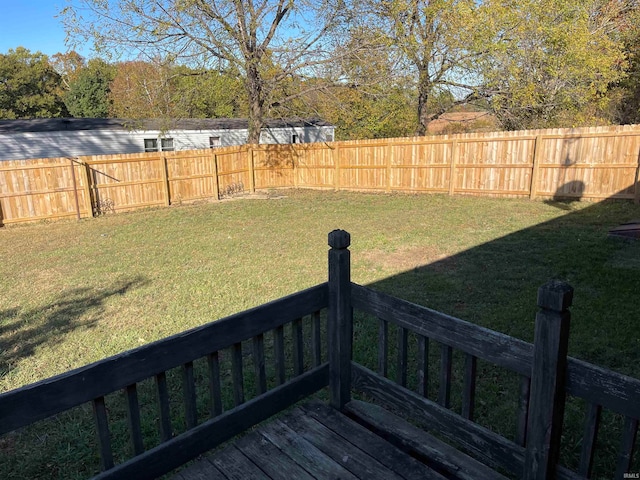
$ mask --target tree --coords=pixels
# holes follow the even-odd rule
[[[193,118],[220,118],[247,117],[248,103],[242,81],[238,72],[227,71],[196,70],[185,66],[179,66],[172,69],[172,83],[180,95],[179,101],[183,104],[181,116]]]
[[[531,0],[493,1],[493,11],[502,19],[501,38],[493,43],[490,56],[485,56],[480,64],[483,77],[483,92],[490,100],[491,107],[505,129],[542,128],[594,123],[607,100],[606,95],[609,85],[622,77],[625,60],[622,43],[613,36],[610,27],[612,16],[604,7],[610,1],[596,0]]]
[[[640,123],[640,0],[611,0],[609,7],[606,12],[613,19],[615,36],[623,43],[627,62],[625,70],[626,76],[616,83],[612,84],[608,95],[612,103],[612,116],[614,121],[624,124]]]
[[[111,116],[133,119],[148,118],[163,118],[167,120],[177,118],[210,118],[239,116],[247,112],[246,102],[241,81],[234,75],[224,72],[195,70],[185,66],[175,66],[160,62],[129,61],[120,63],[115,66],[115,74],[110,86],[109,102]]]
[[[61,77],[63,88],[68,90],[70,85],[75,79],[80,70],[86,67],[86,59],[72,49],[71,51],[64,53],[59,52],[53,55],[49,60],[50,64]]]
[[[101,0],[76,0],[62,12],[68,33],[78,41],[93,39],[98,50],[127,51],[130,56],[133,49],[150,58],[159,58],[186,63],[193,68],[236,70],[242,75],[248,104],[249,130],[249,142],[257,143],[265,118],[269,115],[272,105],[282,103],[283,99],[272,98],[277,86],[287,78],[295,75],[312,76],[315,68],[328,62],[333,44],[350,18],[345,0],[294,1],[290,0],[131,0],[124,2],[105,2]]]
[[[62,100],[61,77],[50,65],[47,56],[39,52],[33,53],[23,47],[19,47],[14,50],[9,50],[7,54],[0,54],[0,118],[8,119],[60,117],[69,115]]]
[[[115,117],[130,119],[155,118],[174,118],[180,116],[176,109],[177,103],[175,99],[179,98],[179,93],[172,89],[170,82],[171,73],[167,67],[149,62],[137,61],[117,63],[114,78],[110,86],[109,100],[111,105],[110,114]]]
[[[64,101],[71,115],[75,117],[96,118],[105,118],[109,116],[111,102],[109,98],[110,90],[110,85],[115,75],[115,68],[104,61],[100,59],[91,59],[85,67],[79,69],[71,81],[67,90],[64,95]]]
[[[488,104],[507,129],[581,124],[598,121],[607,105],[607,90],[610,84],[622,78],[625,61],[622,43],[612,34],[611,27],[618,12],[637,0],[390,0],[383,1],[366,0],[366,13],[360,17],[365,27],[378,31],[390,50],[397,52],[399,68],[413,75],[417,102],[418,134],[425,134],[429,122],[456,106],[470,102]]]
[[[471,0],[390,0],[384,1],[368,0],[366,14],[360,17],[365,25],[374,25],[381,36],[381,40],[398,58],[397,67],[413,75],[417,99],[416,103],[418,123],[416,133],[421,136],[426,133],[428,123],[455,105],[477,98],[480,78],[475,71],[477,59],[487,53],[487,44],[493,37],[492,27],[495,21],[484,3]],[[434,102],[434,98],[454,98],[455,102],[439,105]],[[450,96],[443,93],[450,92]]]

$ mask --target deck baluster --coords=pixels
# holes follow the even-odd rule
[[[623,430],[623,435],[621,445],[619,450],[618,459],[615,477],[616,479],[623,478],[624,474],[629,472],[631,469],[632,457],[636,439],[638,427],[638,420],[634,418],[626,417]]]
[[[221,414],[223,410],[220,375],[219,354],[218,352],[213,352],[207,356],[209,371],[210,408],[210,417],[213,418]]]
[[[440,384],[439,386],[438,403],[446,408],[450,407],[451,386],[452,372],[452,356],[453,350],[451,346],[442,344],[441,347]]]
[[[193,366],[193,362],[188,362],[182,365],[183,390],[186,424],[188,429],[194,428],[197,424],[196,397],[194,373]]]
[[[417,338],[418,344],[418,393],[424,397],[428,397],[429,383],[429,338],[419,334]]]
[[[159,422],[160,438],[162,442],[166,442],[172,438],[172,430],[170,414],[169,396],[166,375],[164,371],[155,376],[156,387],[159,411]]]
[[[408,347],[408,330],[398,326],[397,353],[396,380],[395,382],[406,388],[407,382]]]
[[[303,339],[302,318],[297,318],[292,323],[293,354],[293,363],[294,375],[298,376],[302,374],[304,370],[304,362]]]
[[[264,349],[264,337],[262,333],[253,338],[253,358],[255,378],[256,388],[256,395],[260,395],[266,392],[267,388]]]
[[[277,385],[282,385],[286,380],[284,345],[284,330],[283,326],[278,326],[273,330],[274,336],[273,342],[274,348],[274,358],[275,364]]]
[[[139,405],[136,384],[131,384],[124,389],[127,406],[127,415],[131,441],[133,449],[134,455],[138,455],[144,452],[144,447],[141,426]]]
[[[388,341],[388,322],[380,318],[378,321],[379,326],[378,331],[378,373],[386,378],[388,374],[388,356],[389,352]]]
[[[313,366],[315,367],[319,366],[322,362],[322,353],[321,330],[321,318],[320,311],[318,311],[313,313],[312,318],[312,327],[311,338],[312,348]]]
[[[113,467],[114,465],[111,447],[110,434],[104,396],[103,398],[102,396],[93,400],[93,409],[100,455],[101,469],[105,471]]]
[[[585,426],[582,443],[582,447],[579,468],[579,474],[583,475],[587,478],[590,478],[593,464],[597,435],[599,427],[602,409],[601,405],[590,403],[585,420]]]
[[[462,415],[463,417],[473,421],[474,414],[476,385],[477,363],[477,358],[469,354],[465,354],[464,377],[464,382],[462,400]]]
[[[522,375],[520,378],[520,383],[518,407],[517,415],[516,436],[515,442],[522,447],[526,445],[527,426],[529,410],[529,404],[531,380],[529,376]]]

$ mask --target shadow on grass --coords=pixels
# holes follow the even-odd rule
[[[373,283],[370,287],[528,341],[532,341],[538,287],[552,279],[565,280],[575,288],[569,354],[640,378],[640,335],[638,331],[640,310],[640,243],[608,236],[611,228],[638,216],[640,208],[628,201],[607,200],[584,207],[559,202],[560,195],[553,203],[569,213],[555,219],[510,234],[431,263],[421,262],[417,250],[413,263],[417,267]],[[378,257],[371,262],[385,263],[385,259]]]
[[[574,287],[569,355],[640,379],[640,242],[608,236],[611,228],[638,217],[640,207],[628,201],[609,200],[584,206],[563,201],[562,193],[572,189],[577,192],[580,185],[570,185],[560,190],[549,204],[568,213],[562,216],[481,244],[434,262],[419,261],[420,249],[415,249],[414,268],[367,285],[372,288],[530,342],[533,338],[538,287],[552,279],[564,280]],[[519,376],[485,362],[478,362],[475,422],[510,439],[515,439],[519,389]],[[604,412],[598,438],[599,444],[592,478],[611,478],[616,467],[617,449],[622,438],[623,419],[609,410]],[[587,407],[583,400],[570,397],[566,408],[562,447],[562,464],[576,470],[581,455],[582,429]],[[377,320],[355,312],[354,356],[356,361],[376,370],[377,348]],[[440,351],[432,342],[428,370],[430,399],[436,401],[442,377]],[[460,413],[464,357],[454,350],[453,370],[452,408]],[[418,382],[417,338],[409,336],[409,387],[416,390]],[[395,339],[402,333],[389,329],[389,378],[395,379],[400,359]],[[390,260],[379,257],[372,262],[391,264]],[[634,458],[632,472],[640,468],[640,461]]]
[[[130,279],[117,282],[110,288],[101,289],[89,288],[76,288],[60,292],[56,299],[49,304],[33,309],[25,309],[13,308],[0,311],[0,376],[5,374],[19,361],[32,355],[38,347],[44,344],[53,344],[59,341],[67,334],[78,329],[91,329],[100,321],[106,301],[111,297],[123,295],[148,283],[146,278],[138,276]]]

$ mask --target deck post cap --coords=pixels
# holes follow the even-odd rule
[[[332,231],[328,235],[328,242],[329,246],[335,249],[346,249],[350,244],[350,234],[346,231],[337,229]]]
[[[552,280],[538,288],[537,302],[538,306],[543,309],[561,312],[569,308],[572,304],[573,295],[574,289],[567,282],[556,280]]]

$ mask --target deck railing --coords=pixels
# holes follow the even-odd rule
[[[349,297],[342,305],[341,330],[350,339],[338,343],[348,351],[353,327],[353,310],[365,313],[378,321],[377,372],[357,363],[335,362],[337,372],[332,374],[331,379],[341,378],[340,392],[348,392],[333,402],[340,409],[349,401],[352,389],[407,414],[412,420],[417,420],[490,466],[523,479],[569,479],[590,478],[594,459],[602,410],[606,409],[625,417],[614,478],[621,479],[630,471],[640,413],[640,380],[567,356],[570,316],[573,289],[565,283],[553,281],[539,288],[534,343],[529,343],[418,305],[351,283]],[[509,439],[474,422],[478,359],[520,375],[518,406],[514,416],[515,438]],[[566,397],[577,397],[587,402],[579,464],[576,472],[559,464]],[[461,373],[463,377],[459,414],[451,410],[453,349],[461,351],[464,357]],[[429,352],[430,340],[440,345],[440,358],[437,400],[429,400]],[[390,324],[397,328],[395,378],[390,378]],[[408,337],[410,331],[417,339],[417,359],[410,363]],[[416,367],[417,388],[410,390],[407,386],[409,364]],[[347,266],[334,276],[343,284],[348,276]],[[347,252],[348,239],[342,241],[343,252]],[[350,379],[351,385],[343,385]]]
[[[603,408],[624,416],[615,479],[630,471],[640,413],[640,381],[567,356],[572,287],[553,281],[539,289],[534,344],[529,343],[350,282],[350,234],[337,230],[329,234],[329,278],[328,282],[261,306],[31,385],[0,395],[0,436],[88,402],[92,405],[102,470],[95,478],[154,478],[175,468],[301,400],[328,386],[332,406],[347,410],[353,391],[403,412],[488,465],[519,478],[590,479]],[[508,438],[475,422],[478,360],[511,371],[520,378],[514,438]],[[580,398],[587,402],[578,468],[571,470],[559,462],[565,407],[569,398]],[[114,392],[122,392],[126,406],[131,458],[116,464],[111,446],[110,417],[104,398]],[[353,360],[354,310],[378,322],[376,372]],[[152,378],[156,396],[159,444],[145,450],[137,385]],[[167,371],[178,368],[180,372],[185,431],[177,434],[173,429]],[[209,406],[208,418],[199,420],[193,362],[205,361]],[[440,346],[437,398],[430,400],[429,352],[434,341]],[[458,412],[452,406],[454,372],[463,375]],[[223,353],[229,368],[227,389],[223,389],[221,362]],[[460,373],[453,368],[455,350],[462,352],[464,362]],[[410,359],[409,335],[417,339],[417,360]],[[410,390],[408,379],[411,368],[416,368],[417,387]],[[391,351],[395,353],[395,378],[390,378]],[[397,339],[393,347],[391,326],[397,329]],[[232,406],[223,411],[224,396]],[[252,365],[253,375],[244,375]],[[249,349],[250,361],[242,352]]]
[[[92,403],[102,471],[95,479],[155,478],[170,471],[328,385],[329,366],[323,359],[323,311],[328,305],[328,289],[325,283],[284,298],[52,378],[0,395],[0,435],[20,428],[88,402]],[[105,403],[105,396],[119,391],[124,395],[132,458],[116,466],[111,446],[110,418]],[[149,378],[154,380],[157,398],[157,412],[160,444],[145,451],[137,384]],[[181,370],[184,419],[187,429],[177,436],[173,431],[166,372],[177,367]],[[210,419],[198,424],[194,361],[205,358],[207,363],[210,404]],[[224,392],[221,386],[220,356],[223,350],[230,358],[231,392]],[[254,379],[250,382],[245,381],[243,344],[249,344]],[[273,388],[268,389],[266,356],[273,359],[271,384]],[[227,393],[233,397],[233,407],[223,413],[223,397]],[[256,396],[248,401],[245,386],[253,382]],[[265,355],[265,334],[273,351],[272,355]],[[290,323],[290,341],[285,342],[285,327]],[[303,323],[307,323],[307,340],[303,336]],[[305,372],[305,355],[309,367]],[[287,370],[292,374],[287,382]]]

